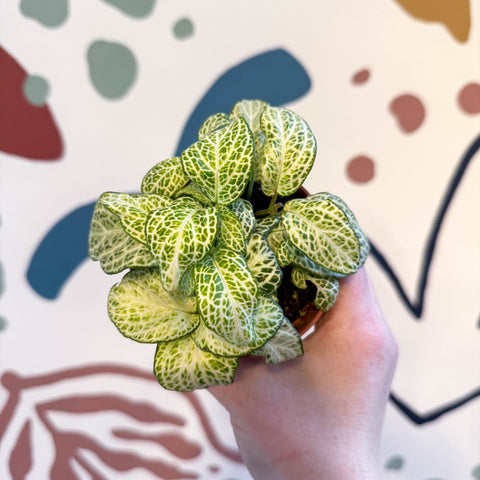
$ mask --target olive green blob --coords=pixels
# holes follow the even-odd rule
[[[179,39],[186,39],[194,35],[194,26],[190,19],[186,18],[182,18],[176,22],[173,28],[174,35]]]
[[[113,6],[117,8],[125,14],[131,17],[136,18],[142,18],[146,17],[150,15],[153,9],[156,0],[103,0],[104,2]]]
[[[121,44],[100,40],[92,43],[87,52],[87,56],[90,78],[95,88],[99,94],[108,99],[115,100],[119,99],[125,96],[134,84],[137,76],[137,62],[133,53],[126,47]]]
[[[20,9],[23,15],[32,18],[36,20],[46,27],[57,27],[63,24],[67,19],[69,11],[67,0],[22,0],[20,4]]]
[[[44,78],[36,75],[32,75],[27,77],[23,85],[23,93],[26,100],[31,104],[39,107],[45,105],[46,103],[50,88],[48,81]]]

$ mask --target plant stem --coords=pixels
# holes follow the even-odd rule
[[[277,197],[277,195],[273,196],[275,197],[271,197],[271,200],[269,205],[267,209],[259,210],[255,212],[255,217],[270,215],[277,216],[281,215],[280,214],[278,210],[284,205],[280,202],[276,203]]]

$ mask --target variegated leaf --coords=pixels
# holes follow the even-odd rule
[[[163,289],[158,269],[138,269],[131,271],[124,276],[120,284],[113,286],[109,293],[108,304],[108,314],[115,325],[124,336],[143,343],[154,343],[175,340],[191,333],[199,324],[199,316],[196,312],[196,302],[195,297],[185,297],[178,292],[170,293]]]
[[[275,254],[270,247],[265,237],[257,233],[253,233],[250,238],[247,244],[247,251],[246,258],[247,264],[257,280],[259,287],[268,293],[276,292],[280,285],[282,280],[282,271],[277,261]]]
[[[174,157],[165,160],[157,164],[149,170],[142,180],[141,189],[143,193],[150,193],[159,194],[171,197],[180,189],[190,181],[183,169],[182,163],[180,157]]]
[[[241,119],[220,130],[214,132],[202,140],[198,141],[186,149],[182,154],[182,160],[185,171],[190,178],[199,185],[213,203],[228,205],[238,199],[244,190],[249,179],[254,154],[253,137],[245,121]]]
[[[186,392],[215,385],[227,385],[233,382],[235,373],[238,366],[238,358],[221,357],[199,349],[189,335],[188,337],[170,342],[164,342],[158,343],[155,355],[154,366],[154,372],[159,382],[165,389]]]
[[[255,215],[251,203],[244,199],[242,197],[230,205],[230,208],[234,213],[240,221],[242,226],[244,237],[246,239],[248,239],[254,228],[256,223]]]
[[[212,205],[210,200],[196,183],[191,182],[184,187],[176,192],[173,198],[177,198],[188,197],[194,199],[201,204],[205,206],[210,206]]]
[[[261,175],[260,164],[263,153],[265,136],[261,129],[260,121],[262,113],[268,105],[266,102],[259,100],[243,100],[236,103],[231,112],[231,117],[236,118],[244,118],[253,134],[255,146],[255,157],[256,157],[253,168],[254,168],[254,181],[260,181]]]
[[[261,118],[261,128],[265,135],[263,155],[261,159],[261,183],[263,192],[268,196],[272,197],[276,195],[288,196],[296,192],[303,183],[311,169],[316,155],[316,141],[307,123],[300,117],[289,110],[277,107],[266,107]]]
[[[254,355],[266,357],[266,362],[270,364],[278,363],[296,358],[303,355],[303,344],[300,336],[288,319],[284,318],[281,326],[277,333],[261,348],[251,353]]]
[[[242,254],[245,254],[246,248],[244,234],[241,222],[231,210],[221,204],[218,208],[220,217],[220,223],[218,237],[221,246],[233,250]]]
[[[296,247],[315,263],[328,270],[342,274],[351,274],[358,270],[364,260],[361,256],[361,246],[355,232],[343,211],[334,203],[328,199],[315,199],[307,201],[303,199],[294,199],[287,202],[282,213],[282,222],[290,240]]]
[[[194,271],[194,265],[192,265],[184,272],[180,279],[179,286],[179,290],[181,294],[187,297],[193,296],[195,294]]]
[[[326,312],[332,308],[336,301],[339,290],[339,282],[337,278],[317,277],[299,268],[294,268],[292,271],[292,281],[295,286],[302,289],[307,288],[307,280],[311,282],[316,288],[316,296],[314,300],[314,306],[323,312]]]
[[[313,201],[315,202],[319,200],[327,200],[332,202],[340,208],[347,218],[351,226],[355,233],[360,244],[360,264],[364,263],[370,251],[370,245],[368,240],[358,223],[354,214],[341,198],[328,192],[323,192],[308,196],[304,199],[308,202]]]
[[[168,206],[172,203],[171,199],[163,195],[149,194],[142,195],[111,192],[105,192],[99,197],[99,202],[105,205],[110,211],[118,216],[126,233],[139,242],[146,244],[145,231],[145,225],[148,213],[154,210],[164,208]]]
[[[202,322],[192,335],[192,338],[198,346],[202,349],[221,356],[242,356],[246,355],[265,344],[278,330],[283,320],[283,312],[280,306],[266,295],[260,292],[258,298],[257,304],[253,314],[253,320],[256,337],[254,345],[246,346],[239,346],[227,341],[210,329]]]
[[[280,221],[280,217],[278,216],[268,215],[268,216],[261,218],[256,221],[255,232],[260,234],[266,237],[270,233],[273,228],[277,226]]]
[[[232,121],[227,114],[223,113],[217,113],[208,117],[204,122],[200,128],[198,134],[198,139],[201,140],[205,138],[213,132],[226,126]]]
[[[106,206],[101,203],[97,202],[91,222],[89,236],[89,254],[92,259],[100,261],[101,267],[105,273],[112,274],[120,272],[128,268],[145,267],[156,266],[156,261],[149,251],[146,245],[140,243],[127,234],[124,229],[118,216],[110,212]]]
[[[243,346],[255,345],[256,337],[253,319],[253,312],[256,304],[257,292],[257,284],[243,257],[237,252],[222,248],[214,252],[213,256],[209,256],[195,266],[195,278],[198,309],[202,319],[210,329],[233,344]]]
[[[217,232],[217,209],[213,207],[197,209],[184,199],[175,201],[170,207],[152,212],[147,219],[146,230],[147,243],[151,252],[157,260],[159,266],[162,285],[168,292],[178,288],[181,277],[187,269],[206,255],[212,246]]]

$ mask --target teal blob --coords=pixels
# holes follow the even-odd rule
[[[2,295],[5,289],[5,282],[4,271],[2,263],[0,261],[0,296]]]
[[[146,17],[150,15],[153,9],[156,0],[103,0],[104,2],[113,6],[117,8],[127,15],[134,18],[142,18]]]
[[[39,107],[45,105],[46,103],[50,88],[48,81],[44,78],[40,76],[35,75],[31,75],[26,78],[23,85],[23,92],[24,96],[28,102],[35,106]]]
[[[22,0],[20,4],[20,11],[26,16],[36,20],[46,27],[57,27],[63,24],[66,20],[68,16],[68,0]]]
[[[476,480],[480,480],[480,464],[473,468],[473,469],[471,473],[472,477],[476,479]]]
[[[5,330],[7,326],[7,322],[5,318],[2,316],[0,316],[0,331]]]
[[[136,80],[137,72],[137,63],[134,55],[128,48],[120,44],[106,41],[95,41],[89,48],[87,52],[87,58],[89,69],[90,78],[96,90],[104,97],[111,100],[116,100],[121,98],[126,95]]]
[[[191,20],[187,18],[182,18],[176,22],[173,28],[174,35],[178,38],[182,40],[193,36],[194,32],[194,26]]]
[[[404,465],[404,461],[403,457],[396,455],[388,459],[388,460],[385,465],[385,469],[389,470],[393,470],[397,471],[402,469]]]

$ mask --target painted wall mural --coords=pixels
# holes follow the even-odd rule
[[[201,121],[211,113],[228,110],[240,98],[261,98],[275,105],[292,105],[308,120],[319,141],[318,161],[309,178],[310,185],[341,194],[354,208],[373,246],[367,267],[400,346],[400,359],[388,406],[382,452],[386,480],[429,480],[480,479],[480,317],[478,307],[480,225],[474,217],[480,201],[480,55],[479,2],[376,0],[366,7],[349,0],[346,5],[313,5],[309,2],[276,2],[272,20],[272,2],[225,5],[217,0],[188,1],[181,5],[153,1],[104,0],[80,5],[61,0],[21,1],[0,7],[5,26],[0,35],[0,247],[0,478],[197,479],[245,480],[251,478],[242,463],[225,412],[206,391],[182,394],[162,390],[152,375],[148,346],[131,346],[112,328],[106,314],[106,294],[118,277],[106,278],[88,258],[87,240],[94,199],[104,190],[135,191],[140,187],[130,181],[162,158],[178,153],[195,140]]]

